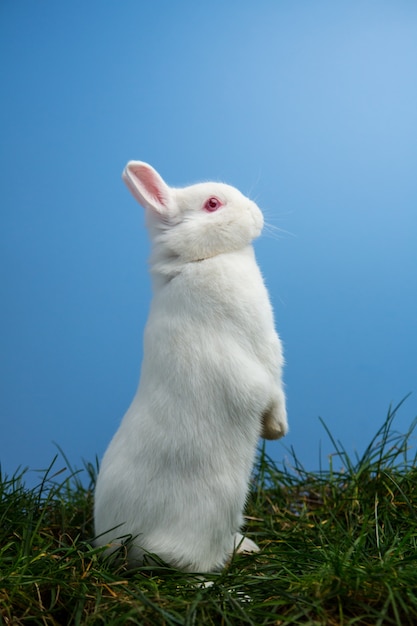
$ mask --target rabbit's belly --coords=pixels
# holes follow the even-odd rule
[[[251,345],[247,338],[238,333],[232,334],[229,328],[219,329],[214,333],[201,332],[199,325],[186,332],[182,329],[161,324],[153,334],[152,349],[147,350],[150,342],[146,342],[138,400],[148,405],[156,413],[172,415],[176,423],[184,419],[192,419],[191,430],[195,427],[196,417],[200,415],[208,420],[213,413],[213,429],[222,428],[222,422],[219,417],[227,413],[233,420],[237,415],[240,422],[259,418],[271,401],[271,393],[277,382],[272,378],[271,370],[254,353]]]

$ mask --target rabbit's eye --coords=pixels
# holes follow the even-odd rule
[[[207,211],[212,212],[216,211],[222,204],[220,200],[218,198],[214,197],[210,197],[205,203],[203,208]]]

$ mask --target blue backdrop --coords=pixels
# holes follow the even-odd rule
[[[148,160],[172,186],[216,178],[235,185],[259,202],[270,225],[255,247],[269,289],[285,349],[290,435],[282,442],[268,443],[268,452],[277,462],[289,457],[286,447],[293,446],[301,462],[314,470],[332,449],[317,416],[321,416],[350,452],[362,450],[384,419],[389,405],[414,392],[398,414],[397,427],[405,431],[417,413],[417,3],[411,0],[334,2],[329,0],[287,2],[283,0],[180,1],[70,2],[7,0],[0,3],[1,125],[1,283],[0,459],[3,470],[10,474],[20,465],[34,469],[48,466],[59,444],[75,466],[102,455],[136,389],[140,368],[143,330],[151,296],[147,267],[148,247],[142,211],[125,188],[119,175],[128,159]]]

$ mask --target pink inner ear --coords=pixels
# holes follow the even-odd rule
[[[149,194],[157,200],[160,204],[165,205],[166,203],[166,199],[161,190],[158,179],[155,176],[153,172],[146,167],[141,165],[130,165],[129,168],[136,178],[141,182],[143,186]]]

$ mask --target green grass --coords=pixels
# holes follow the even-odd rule
[[[397,408],[392,410],[361,458],[351,459],[340,444],[331,438],[335,450],[328,469],[313,473],[305,471],[293,456],[293,470],[279,469],[261,449],[247,509],[247,533],[261,545],[261,553],[248,556],[236,556],[222,573],[205,577],[214,583],[202,589],[198,579],[168,568],[152,573],[146,566],[129,573],[123,565],[100,560],[101,549],[93,548],[89,542],[92,535],[92,496],[96,468],[88,464],[81,474],[68,469],[56,473],[57,458],[45,474],[40,485],[32,490],[25,487],[25,473],[0,479],[0,624],[68,625],[73,624],[104,625],[225,625],[308,624],[332,626],[338,624],[417,625],[417,478],[416,457],[408,458],[414,423],[407,434],[399,435],[392,427]]]

